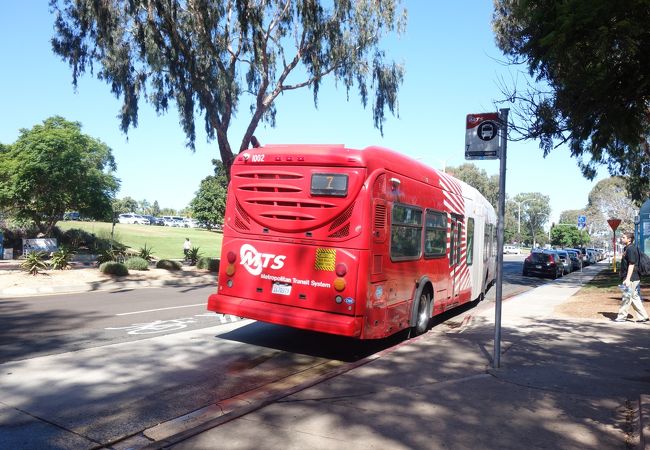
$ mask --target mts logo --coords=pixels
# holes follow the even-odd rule
[[[248,272],[255,276],[259,276],[264,268],[279,269],[283,268],[286,256],[282,255],[277,255],[266,253],[260,253],[251,244],[245,244],[240,249],[240,254],[241,262],[240,264],[244,266]]]

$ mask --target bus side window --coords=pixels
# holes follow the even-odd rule
[[[467,264],[468,266],[473,264],[473,256],[474,234],[474,218],[468,218],[467,231]]]
[[[415,207],[403,205],[394,205],[392,210],[391,219],[391,258],[398,259],[416,259],[420,257],[422,244],[422,210]]]
[[[446,252],[447,222],[447,217],[445,213],[428,210],[426,213],[425,228],[425,258],[445,256]]]

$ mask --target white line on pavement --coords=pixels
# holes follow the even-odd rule
[[[207,304],[205,303],[199,303],[201,304],[196,304],[179,306],[162,308],[147,310],[116,314],[116,316],[121,316],[137,314],[144,313],[173,309],[184,308],[200,306],[204,306]]]

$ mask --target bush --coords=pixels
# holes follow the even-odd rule
[[[119,263],[114,261],[109,261],[101,264],[99,267],[100,272],[111,275],[124,276],[129,274],[127,267],[123,263]]]
[[[129,258],[125,261],[125,265],[128,269],[133,270],[143,271],[149,269],[149,265],[148,261],[138,256]]]
[[[203,257],[198,260],[197,267],[199,269],[206,269],[211,272],[218,272],[220,265],[220,259],[216,258]]]
[[[159,260],[156,265],[156,268],[159,268],[174,271],[179,270],[182,268],[181,264],[176,261],[163,259],[164,260]]]
[[[149,262],[151,262],[153,259],[152,247],[147,247],[146,242],[143,247],[139,249],[138,256],[143,259]]]
[[[64,246],[62,246],[56,251],[52,253],[51,258],[50,264],[53,269],[58,270],[64,270],[70,268],[70,259],[74,256],[76,252],[74,250]]]
[[[21,269],[28,272],[32,275],[35,276],[40,273],[40,271],[47,269],[47,264],[44,260],[46,256],[46,252],[31,252],[26,256],[24,261],[21,264]]]
[[[194,266],[196,265],[198,261],[201,257],[200,247],[191,247],[193,248],[189,249],[186,255],[186,260],[188,260],[189,264],[189,265]]]

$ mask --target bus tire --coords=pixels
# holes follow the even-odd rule
[[[430,317],[430,309],[431,300],[430,295],[428,291],[424,290],[420,295],[418,301],[416,318],[415,325],[411,329],[411,335],[412,337],[420,335],[426,332],[428,328]]]

